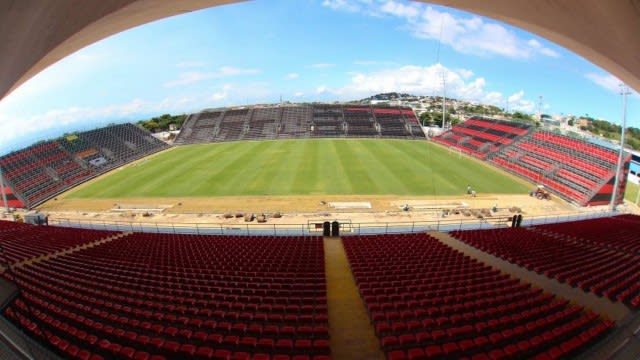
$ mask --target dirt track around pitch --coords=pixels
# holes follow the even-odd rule
[[[451,209],[464,204],[470,209],[489,209],[496,204],[500,210],[496,213],[492,213],[492,217],[508,217],[514,213],[508,209],[515,207],[520,208],[524,216],[551,216],[597,210],[593,208],[577,208],[559,199],[547,200],[538,200],[527,195],[481,194],[474,198],[465,195],[459,196],[440,196],[344,195],[266,196],[195,198],[139,198],[117,199],[67,199],[63,197],[52,200],[40,206],[38,210],[49,215],[53,219],[61,219],[93,221],[151,222],[174,223],[226,224],[245,223],[243,218],[224,219],[223,214],[249,213],[270,215],[280,211],[282,218],[268,217],[268,224],[304,224],[311,220],[326,219],[347,219],[353,222],[364,223],[413,222],[443,220],[441,209]],[[370,202],[371,209],[334,209],[329,206],[329,202]],[[471,220],[473,217],[461,214],[447,216],[446,221],[455,221],[461,219]],[[400,206],[406,203],[411,206],[411,211],[401,211]]]

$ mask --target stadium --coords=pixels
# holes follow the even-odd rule
[[[640,329],[640,217],[624,211],[624,201],[631,154],[540,129],[526,122],[475,115],[434,137],[423,129],[412,108],[354,103],[287,103],[206,109],[189,115],[174,139],[165,143],[143,128],[127,123],[71,133],[0,156],[3,203],[17,210],[0,220],[0,245],[3,275],[0,282],[0,354],[7,359],[250,359],[272,360],[381,359],[637,359]]]

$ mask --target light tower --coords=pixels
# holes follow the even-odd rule
[[[542,121],[542,116],[543,100],[543,96],[541,95],[539,96],[538,109],[538,119],[541,123]]]
[[[0,191],[2,198],[4,206],[5,212],[9,213],[9,209],[7,199],[5,192],[5,189],[2,171],[1,165],[0,167]]]
[[[445,73],[443,70],[442,75],[443,92],[442,103],[442,126],[443,132],[446,128],[446,120],[445,116],[446,100],[446,86]]]
[[[623,159],[625,138],[626,118],[627,97],[630,93],[629,89],[626,84],[620,84],[622,99],[622,127],[621,132],[620,147],[617,166],[616,168],[614,186],[612,194],[610,206],[611,210],[615,210],[616,206],[616,198],[617,198]]]

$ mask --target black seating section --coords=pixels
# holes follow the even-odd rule
[[[330,355],[327,314],[323,243],[321,237],[247,237],[150,234],[135,233],[102,245],[20,268],[12,272],[23,291],[20,296],[5,312],[6,316],[67,358],[120,359],[237,359],[328,360]]]
[[[2,247],[2,252],[1,264],[5,263],[14,264],[18,262],[69,249],[115,235],[117,232],[95,230],[75,229],[52,226],[36,226],[22,223],[5,221],[0,221],[0,244]]]
[[[376,121],[380,126],[380,134],[384,137],[409,137],[411,134],[410,126],[406,122],[405,118],[403,114],[403,109],[397,108],[374,108],[373,111]]]
[[[244,139],[275,139],[277,135],[277,128],[280,122],[282,116],[283,108],[279,107],[267,107],[261,108],[255,107],[253,110],[253,115],[249,123],[249,128],[247,133],[244,137]]]
[[[444,359],[463,358],[484,359],[519,358],[554,359],[583,353],[585,348],[613,326],[612,322],[600,320],[595,314],[533,287],[466,256],[430,237],[422,234],[404,235],[377,235],[347,237],[343,240],[353,273],[382,346],[389,360],[415,359]]]
[[[425,135],[421,125],[416,117],[414,112],[412,109],[404,108],[402,111],[403,116],[411,132],[413,137],[424,137]]]
[[[471,117],[462,123],[455,126],[450,130],[434,138],[434,140],[448,146],[452,146],[481,159],[485,159],[489,155],[498,151],[505,146],[511,144],[518,138],[527,135],[532,127],[526,123],[509,121],[480,117]]]
[[[314,104],[312,107],[312,136],[319,137],[338,137],[346,135],[342,106],[338,105],[322,104]]]
[[[302,138],[309,137],[312,122],[311,117],[311,107],[307,106],[284,106],[282,109],[282,117],[278,129],[278,138]]]
[[[379,135],[375,123],[370,106],[344,106],[344,118],[346,125],[346,134],[352,137],[374,137]]]
[[[217,131],[217,138],[221,141],[241,140],[245,132],[245,126],[251,115],[251,109],[242,108],[242,109],[227,110],[224,113]]]
[[[620,300],[635,308],[640,307],[640,255],[618,250],[618,246],[613,245],[615,237],[608,241],[595,241],[588,231],[601,227],[607,220],[595,220],[592,226],[592,221],[567,223],[560,225],[547,225],[532,231],[524,228],[517,228],[482,230],[462,231],[453,232],[452,235],[465,243],[527,269],[598,295],[604,296],[613,301]],[[629,236],[637,226],[624,227]]]
[[[215,132],[219,127],[219,123],[223,113],[222,111],[208,111],[206,110],[199,113],[190,115],[184,123],[180,132],[174,142],[174,144],[184,144],[185,142],[192,143],[204,143],[209,142],[209,139],[215,136]]]
[[[175,141],[176,145],[209,142],[231,141],[246,139],[271,139],[321,137],[387,137],[413,139],[424,139],[425,135],[413,111],[409,108],[392,108],[363,105],[323,104],[316,103],[312,104],[281,105],[244,107],[239,109],[213,109],[190,115]]]
[[[0,158],[0,164],[5,180],[25,206],[31,208],[64,191],[99,174],[118,166],[166,148],[168,145],[154,138],[149,132],[131,124],[122,124],[70,135],[56,140],[43,142],[9,154]]]

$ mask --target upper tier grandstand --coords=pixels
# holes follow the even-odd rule
[[[618,155],[617,151],[581,140],[543,130],[539,130],[526,123],[513,122],[480,117],[473,117],[433,139],[439,143],[459,149],[470,155],[487,161],[515,175],[545,186],[563,199],[584,206],[607,205],[612,199]],[[631,157],[631,153],[625,153],[616,202],[620,204],[623,200]]]
[[[146,131],[132,124],[120,124],[84,132],[74,133],[58,139],[39,143],[11,153],[0,158],[0,164],[5,183],[12,189],[15,196],[20,202],[15,205],[31,208],[72,187],[117,167],[169,147],[168,145],[152,136]]]
[[[357,105],[321,104],[314,103],[310,105],[256,106],[239,109],[213,109],[190,115],[175,141],[176,145],[241,140],[323,137],[372,137],[418,139],[424,139],[425,135],[412,109],[408,108],[385,108]]]

